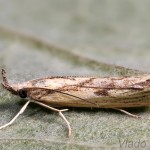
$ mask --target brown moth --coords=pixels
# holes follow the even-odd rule
[[[134,115],[120,108],[138,107],[145,106],[150,106],[150,76],[149,74],[141,76],[131,77],[102,77],[104,78],[96,77],[69,77],[65,76],[51,77],[41,78],[25,82],[21,84],[10,84],[7,79],[5,70],[3,68],[2,70],[3,84],[2,82],[3,87],[9,91],[13,94],[18,95],[22,98],[27,98],[27,102],[25,104],[14,118],[8,123],[0,127],[0,129],[4,128],[9,125],[11,125],[18,116],[24,112],[27,106],[31,102],[36,103],[42,106],[52,110],[58,112],[60,116],[64,119],[68,127],[68,131],[69,137],[71,134],[71,128],[69,123],[65,117],[61,112],[66,111],[69,109],[64,109],[60,110],[53,107],[78,107],[101,108],[110,108],[118,110],[127,114],[133,117],[139,118],[139,116]]]

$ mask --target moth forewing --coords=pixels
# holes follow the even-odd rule
[[[137,77],[106,77],[102,78],[98,77],[49,77],[37,79],[25,82],[21,84],[10,84],[7,80],[6,73],[4,69],[2,69],[2,77],[3,79],[2,86],[13,94],[18,95],[22,98],[28,98],[28,100],[15,117],[9,122],[3,126],[0,127],[0,129],[4,128],[9,125],[11,125],[18,116],[23,113],[30,102],[35,103],[52,110],[58,112],[60,116],[64,119],[68,127],[68,135],[71,135],[71,128],[69,123],[65,117],[65,116],[61,113],[67,109],[59,110],[50,106],[61,107],[76,107],[111,108],[118,110],[131,116],[138,118],[138,116],[132,114],[124,110],[120,109],[121,108],[135,107],[146,106],[150,106],[150,75],[145,75]]]
[[[132,107],[149,106],[150,104],[150,78],[149,74],[141,77],[129,77],[121,78],[117,77],[109,78],[79,77],[51,77],[39,79],[31,81],[28,82],[28,87],[26,87],[28,90],[29,97],[35,100],[45,102],[50,104],[54,106],[60,107],[64,106],[71,107],[81,107],[108,108],[116,108]],[[30,84],[30,88],[28,88],[29,86]]]

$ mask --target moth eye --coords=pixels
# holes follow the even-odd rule
[[[27,91],[24,89],[20,89],[19,92],[18,92],[20,97],[22,98],[26,98],[27,96]]]

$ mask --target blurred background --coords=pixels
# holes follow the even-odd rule
[[[143,74],[150,71],[150,0],[144,0],[143,1],[137,0],[76,0],[27,0],[23,1],[17,0],[0,0],[0,68],[5,68],[8,74],[8,78],[13,82],[19,82],[50,75],[66,75],[99,76],[109,76],[132,75]],[[91,148],[112,145],[118,146],[118,138],[128,138],[135,141],[149,139],[150,135],[149,119],[142,123],[127,117],[119,113],[113,113],[105,111],[85,111],[77,110],[66,113],[66,115],[73,126],[74,131],[73,138],[67,139],[70,144],[67,143],[64,134],[66,131],[61,119],[55,119],[55,114],[47,113],[43,111],[37,113],[38,108],[34,111],[32,117],[30,117],[33,110],[31,106],[24,117],[25,121],[20,118],[20,123],[15,125],[4,131],[0,131],[2,148],[8,145],[8,143],[16,148],[19,143],[22,148],[27,149],[20,141],[22,137],[27,139],[21,142],[27,142],[26,146],[30,146],[34,147],[34,140],[39,139],[51,139],[50,144],[55,148],[71,147],[76,149],[81,148]],[[7,122],[20,108],[19,98],[14,97],[6,92],[0,87],[0,98],[1,124]],[[49,144],[45,141],[38,142],[37,146],[42,146],[49,147]],[[150,110],[139,115],[147,117]],[[11,139],[18,139],[18,141],[11,142]],[[42,121],[40,116],[44,116]],[[30,137],[31,141],[26,140]]]
[[[49,42],[53,44],[58,45],[68,50],[73,53],[89,58],[99,61],[141,70],[146,71],[150,71],[149,67],[150,61],[149,57],[150,55],[150,44],[149,40],[150,36],[150,29],[149,31],[150,22],[149,13],[150,15],[149,2],[148,0],[141,1],[133,0],[132,1],[128,0],[124,1],[114,0],[111,1],[107,0],[64,0],[60,1],[56,0],[42,0],[44,1],[36,0],[24,1],[14,0],[10,1],[6,0],[0,0],[0,25],[8,27],[36,36]]]

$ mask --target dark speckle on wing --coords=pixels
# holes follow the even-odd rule
[[[108,90],[98,90],[94,92],[95,95],[100,96],[109,96]]]

